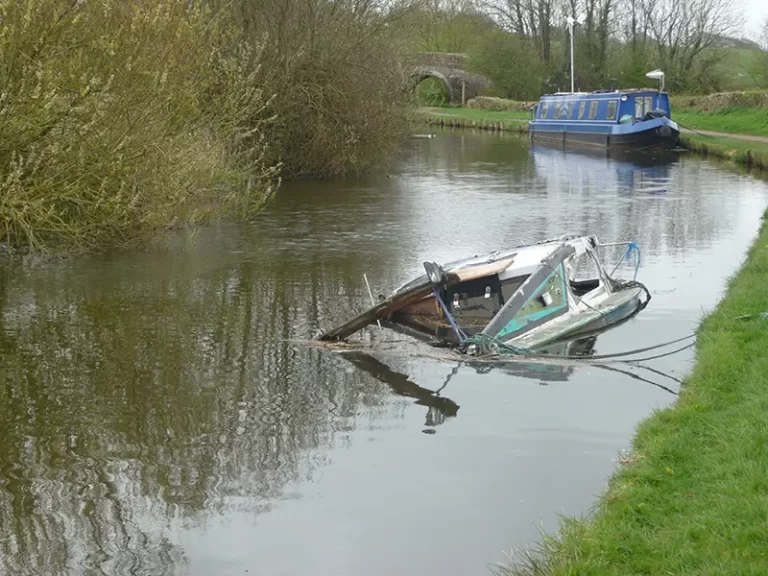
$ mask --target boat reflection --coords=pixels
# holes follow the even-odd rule
[[[618,190],[620,194],[634,193],[661,194],[668,193],[670,186],[670,170],[678,161],[677,153],[641,154],[637,153],[625,154],[607,153],[606,151],[576,150],[557,148],[537,144],[531,146],[531,152],[538,175],[546,178],[578,185],[587,184],[606,190]]]
[[[537,350],[538,358],[527,360],[517,357],[501,358],[496,361],[483,361],[463,358],[456,363],[437,390],[431,390],[414,383],[406,374],[396,371],[370,354],[360,351],[346,351],[340,355],[360,369],[387,385],[398,395],[416,399],[415,404],[428,407],[425,419],[425,433],[433,434],[435,427],[444,423],[446,419],[457,416],[459,405],[449,398],[441,395],[451,380],[463,365],[470,367],[480,374],[500,371],[508,375],[534,380],[545,386],[549,382],[567,382],[578,368],[586,365],[624,374],[634,380],[646,383],[677,396],[677,391],[656,381],[646,378],[637,372],[647,370],[657,376],[679,382],[677,378],[650,367],[634,363],[616,363],[608,365],[597,360],[589,361],[594,354],[597,335],[555,343]],[[550,361],[541,355],[552,355]]]
[[[562,358],[580,356],[587,358],[593,354],[597,336],[590,336],[585,338],[559,342],[537,349],[536,353],[549,355],[553,356],[553,361],[540,360],[535,362],[528,362],[517,359],[507,359],[497,362],[474,363],[473,366],[478,374],[488,373],[496,369],[510,375],[537,380],[541,382],[564,382],[568,380],[578,366],[574,363],[567,363],[556,360],[558,357]]]
[[[453,376],[457,373],[459,366],[455,367],[447,377],[440,388],[434,391],[422,387],[410,380],[407,375],[396,371],[374,357],[366,353],[358,351],[342,353],[343,357],[362,370],[391,387],[394,392],[399,395],[416,399],[416,404],[428,407],[425,424],[430,429],[429,433],[433,433],[432,429],[436,426],[443,424],[447,418],[456,416],[459,409],[458,405],[451,399],[439,395]]]

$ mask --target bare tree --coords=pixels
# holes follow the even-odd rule
[[[647,20],[647,34],[654,45],[659,65],[668,69],[673,76],[673,81],[682,85],[693,70],[694,61],[707,50],[717,47],[722,38],[734,32],[740,21],[734,5],[734,0],[638,0],[643,6],[643,18]]]
[[[482,7],[491,13],[503,28],[510,32],[529,38],[537,47],[539,55],[544,62],[550,62],[551,56],[552,31],[556,9],[555,0],[485,0]]]
[[[764,51],[768,51],[768,18],[767,16],[762,26],[761,41],[761,45]]]

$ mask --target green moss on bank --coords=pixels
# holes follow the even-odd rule
[[[634,441],[632,462],[613,476],[592,520],[565,522],[560,539],[546,539],[541,553],[525,565],[502,569],[506,574],[553,576],[577,575],[624,576],[632,574],[762,575],[768,573],[768,373],[768,322],[757,315],[768,310],[768,225],[764,225],[740,272],[730,281],[727,296],[699,328],[695,367],[684,383],[679,401],[672,407],[656,413],[641,425]]]

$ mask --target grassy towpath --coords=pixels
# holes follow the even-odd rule
[[[768,143],[768,109],[762,108],[753,108],[731,107],[712,112],[706,112],[698,109],[690,108],[672,109],[673,117],[682,127],[695,130],[702,133],[706,132],[712,135],[723,134],[737,134],[739,138],[750,139],[747,137],[763,137]]]
[[[742,134],[704,130],[695,130],[682,128],[681,133],[686,134],[696,134],[720,138],[727,138],[768,144],[768,136],[758,136],[747,134]]]
[[[502,569],[505,574],[532,576],[727,575],[768,575],[768,318],[762,316],[768,309],[768,212],[760,232],[738,274],[730,280],[726,296],[698,330],[695,367],[683,385],[678,403],[653,415],[641,425],[634,440],[631,462],[615,473],[592,519],[565,521],[559,538],[546,539],[539,557],[521,566]]]

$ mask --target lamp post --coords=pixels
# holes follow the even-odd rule
[[[647,77],[653,79],[660,81],[659,93],[663,91],[665,82],[665,73],[659,69],[651,71],[646,74]]]
[[[574,80],[574,26],[577,24],[582,25],[586,19],[584,15],[580,15],[575,19],[569,15],[566,20],[570,36],[570,54],[571,76],[571,93],[575,93]]]

